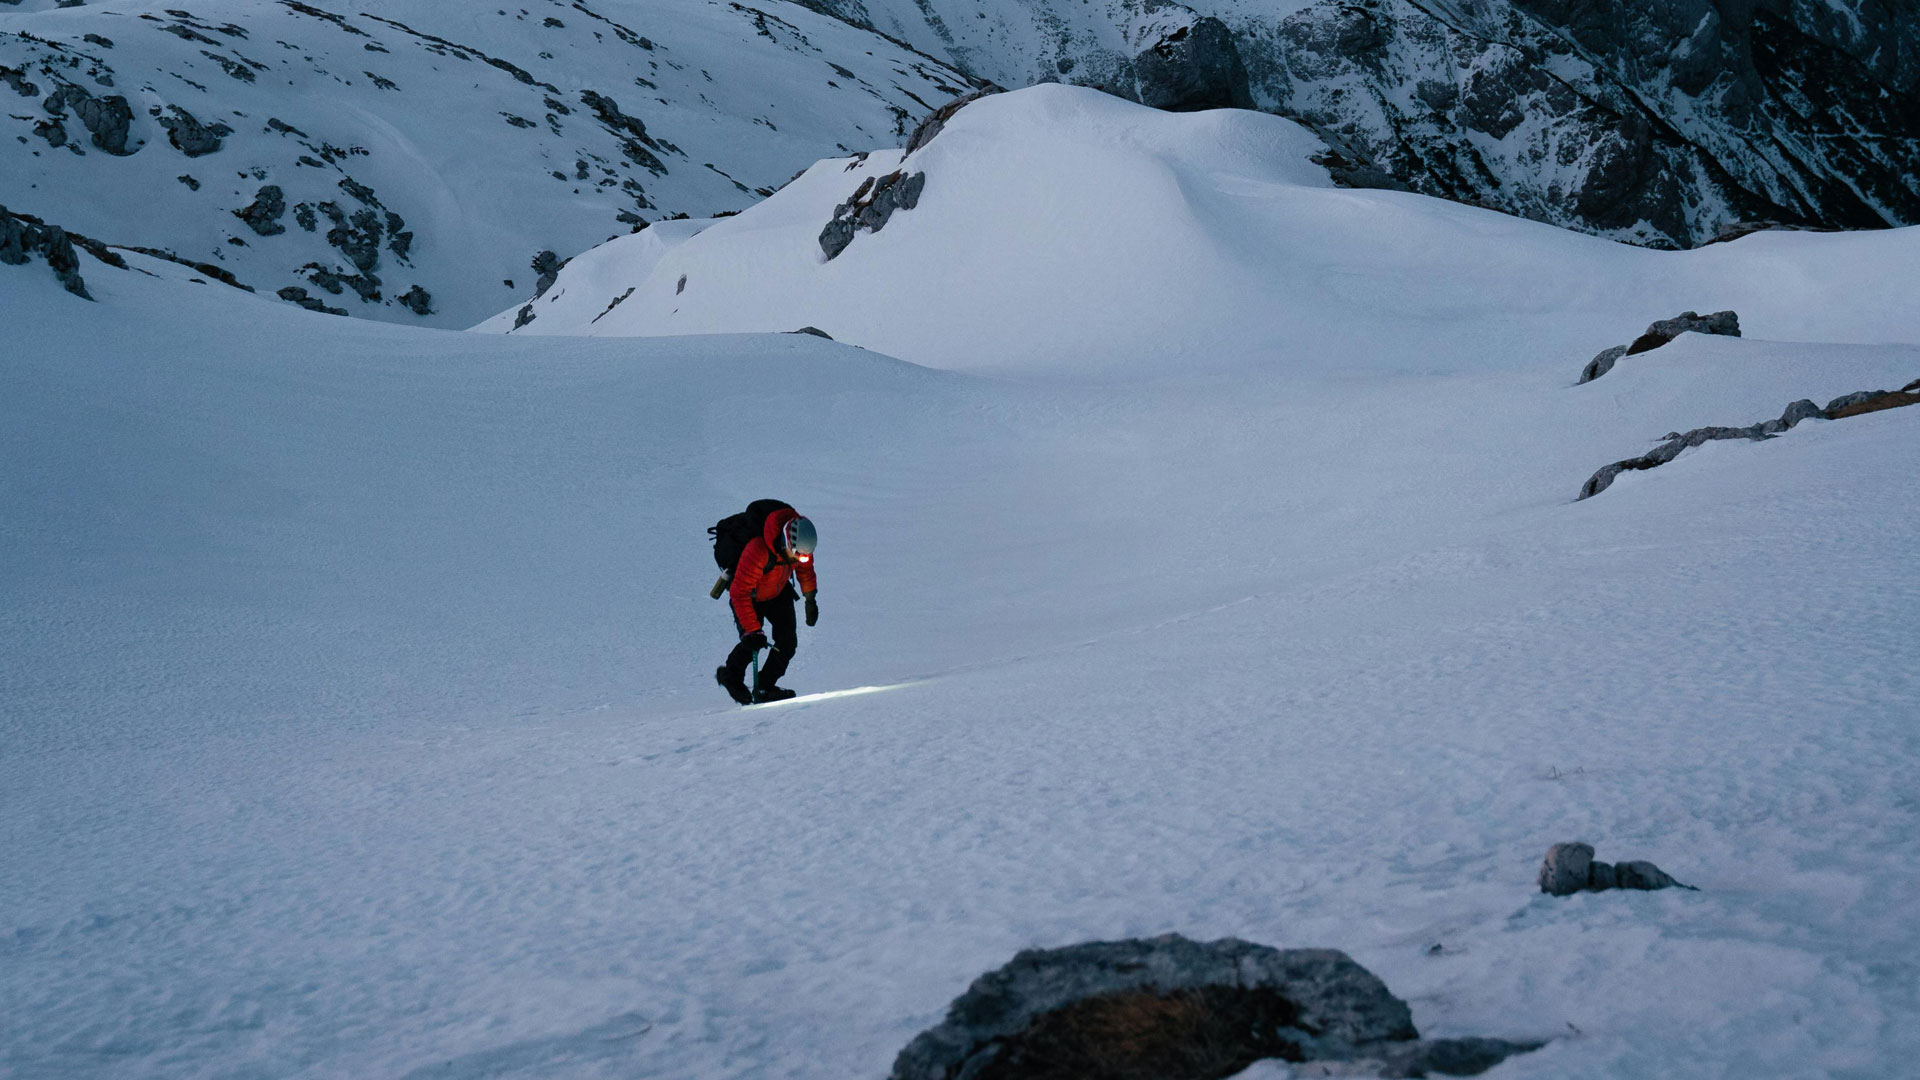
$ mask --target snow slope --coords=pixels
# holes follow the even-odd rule
[[[771,198],[664,251],[620,241],[562,274],[518,333],[621,335],[790,330],[812,324],[838,339],[932,366],[976,371],[1168,374],[1258,365],[1307,371],[1405,371],[1516,366],[1556,357],[1574,372],[1601,346],[1628,341],[1651,321],[1685,310],[1737,309],[1749,334],[1772,338],[1856,342],[1920,341],[1912,268],[1920,258],[1920,229],[1828,236],[1772,232],[1689,252],[1653,252],[1408,193],[1335,189],[1310,158],[1319,141],[1289,120],[1239,110],[1167,115],[1085,88],[1045,85],[987,98],[964,107],[937,137],[903,162],[897,151],[819,164]],[[817,241],[821,229],[864,180],[900,169],[928,177],[919,204],[827,261]],[[482,328],[509,329],[511,317]]]
[[[5,205],[110,243],[169,249],[195,261],[216,261],[266,295],[291,287],[360,316],[420,322],[397,298],[419,285],[430,296],[428,324],[464,327],[534,289],[527,261],[543,248],[567,257],[645,220],[738,210],[836,146],[852,151],[895,142],[915,117],[969,85],[956,71],[877,36],[784,0],[748,5],[713,1],[557,0],[510,8],[401,0],[309,4],[206,0],[187,9],[126,0],[53,10],[0,10],[0,132]],[[97,101],[124,99],[131,115],[119,153],[99,146],[74,103],[48,104],[68,86]],[[208,136],[183,139],[180,111]],[[259,229],[233,215],[261,203]]]
[[[462,334],[311,315],[136,259],[153,277],[82,261],[97,306],[63,292],[41,265],[0,270],[0,432],[0,1066],[8,1076],[873,1077],[972,980],[1022,947],[1167,931],[1346,949],[1410,1001],[1423,1033],[1554,1039],[1493,1077],[1902,1077],[1920,1052],[1912,897],[1920,886],[1920,684],[1915,684],[1920,408],[1803,425],[1768,443],[1713,443],[1574,504],[1586,474],[1670,429],[1764,419],[1785,404],[1920,377],[1920,344],[1882,311],[1878,344],[1686,337],[1575,388],[1578,364],[1649,317],[1624,308],[1574,354],[1543,313],[1560,295],[1484,290],[1485,350],[1452,344],[1457,282],[1430,281],[1434,359],[1345,363],[1336,331],[1406,343],[1421,298],[1393,247],[1485,229],[1514,241],[1453,263],[1497,282],[1549,267],[1550,235],[1409,197],[1400,224],[1336,251],[1305,233],[1301,268],[1352,260],[1351,290],[1383,301],[1321,311],[1326,358],[1228,355],[1270,332],[1264,306],[1226,322],[1142,318],[1130,363],[1185,345],[1200,373],[1109,365],[1097,349],[1017,351],[995,377],[935,369],[803,335],[627,337]],[[764,494],[788,497],[821,524],[822,609],[788,680],[803,691],[876,686],[883,692],[740,712],[707,679],[731,641],[701,529]],[[1911,283],[1917,268],[1901,234],[1747,239],[1710,253],[1785,283],[1842,263]],[[1702,891],[1542,898],[1531,877],[1548,843],[1581,838],[1609,859],[1650,858]],[[1782,283],[1749,324],[1841,328]],[[1642,297],[1638,261],[1583,263],[1594,296]],[[925,200],[831,264],[907,239],[944,189],[930,178]],[[1194,273],[1235,222],[1223,210],[1190,221]],[[1051,293],[1068,326],[1099,331],[1106,299]],[[748,213],[659,251],[660,271]],[[982,355],[1009,344],[999,325],[960,325]],[[990,287],[999,266],[954,265],[953,287]],[[1272,226],[1258,198],[1204,204],[1243,207],[1248,236]],[[1167,159],[1171,188],[1217,174]],[[1308,176],[1271,199],[1321,197]],[[1236,119],[1184,118],[1230,136]]]

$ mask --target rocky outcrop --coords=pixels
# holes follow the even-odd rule
[[[71,110],[90,134],[95,147],[115,156],[131,156],[139,147],[128,148],[133,112],[123,96],[95,97],[78,85],[64,84],[50,94],[43,102],[43,107],[56,123],[64,119],[67,109]]]
[[[1730,6],[1707,0],[1625,7],[1596,0],[1460,0],[1439,4],[1397,0],[1324,0],[1281,21],[1276,36],[1246,34],[1240,42],[1262,104],[1314,127],[1355,168],[1349,178],[1379,173],[1398,186],[1624,240],[1659,247],[1692,247],[1754,222],[1869,229],[1920,220],[1920,22],[1869,0],[1838,0],[1832,7],[1772,0]]]
[[[1668,343],[1683,333],[1694,332],[1712,335],[1741,337],[1737,313],[1728,309],[1705,316],[1689,311],[1670,319],[1657,321],[1630,344],[1611,347],[1597,355],[1584,367],[1578,382],[1584,384],[1605,375],[1621,358],[1650,351]]]
[[[279,222],[286,212],[287,206],[282,189],[276,185],[264,185],[258,191],[254,200],[249,206],[232,212],[247,224],[252,231],[261,236],[269,236],[285,233],[286,227]]]
[[[1613,463],[1598,470],[1582,487],[1576,501],[1587,499],[1607,489],[1622,472],[1656,468],[1677,458],[1684,450],[1717,440],[1738,440],[1761,441],[1775,437],[1806,419],[1834,420],[1920,403],[1920,378],[1897,390],[1873,390],[1856,392],[1833,399],[1824,409],[1806,398],[1790,404],[1780,417],[1744,427],[1705,427],[1664,435],[1659,445],[1645,454]]]
[[[169,105],[169,115],[155,115],[156,122],[167,131],[170,143],[190,158],[214,153],[221,149],[223,137],[233,134],[233,129],[224,123],[203,124],[189,112],[176,105]]]
[[[858,231],[879,232],[897,210],[910,210],[916,207],[926,179],[925,172],[907,173],[898,170],[880,177],[868,176],[848,199],[836,207],[832,220],[824,227],[819,237],[819,244],[829,261],[838,256],[852,241]]]
[[[27,215],[15,215],[0,205],[0,264],[25,265],[36,255],[44,258],[56,278],[68,292],[86,299],[92,299],[79,272],[79,262],[73,238],[63,229]]]
[[[427,290],[415,283],[407,292],[395,297],[395,301],[418,316],[425,316],[432,313],[431,296]]]
[[[1476,1075],[1509,1056],[1541,1045],[1489,1039],[1420,1040],[1406,1003],[1393,996],[1378,978],[1335,949],[1278,950],[1230,938],[1203,944],[1174,934],[1152,939],[1091,943],[1057,949],[1022,951],[1003,967],[980,977],[949,1009],[945,1021],[915,1038],[895,1059],[891,1080],[1034,1080],[1069,1077],[1151,1077],[1157,1080],[1211,1080],[1231,1076],[1258,1060],[1343,1062],[1385,1076]]]
[[[344,316],[349,313],[344,309],[328,306],[320,299],[309,296],[305,288],[297,286],[287,286],[278,290],[277,294],[281,299],[315,312]]]
[[[955,98],[937,108],[920,121],[910,135],[905,147],[905,153],[910,155],[927,144],[944,129],[945,124],[965,106],[983,97],[1003,92],[999,87],[989,86]],[[864,160],[864,151],[860,156]]]
[[[1565,896],[1584,891],[1604,891],[1610,889],[1654,890],[1672,887],[1692,889],[1674,879],[1651,862],[1635,861],[1612,864],[1594,861],[1595,849],[1590,845],[1578,842],[1555,844],[1548,850],[1538,875],[1540,891],[1556,896]]]
[[[1200,17],[1186,8],[1170,7],[1142,20],[1132,35],[1136,50],[1133,60],[1134,91],[1139,103],[1168,111],[1189,111],[1217,108],[1252,108],[1254,103],[1245,67],[1230,31],[1219,18]]]
[[[557,279],[558,274],[571,259],[561,259],[553,250],[543,250],[532,257],[530,265],[537,275],[535,299],[540,298],[550,289]]]

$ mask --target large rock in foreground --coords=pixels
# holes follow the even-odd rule
[[[896,1059],[891,1080],[1083,1080],[1091,1077],[1148,1080],[1213,1080],[1231,1076],[1259,1060],[1367,1062],[1382,1076],[1475,1075],[1515,1053],[1538,1047],[1492,1039],[1420,1040],[1406,1003],[1392,995],[1381,980],[1336,949],[1279,950],[1234,939],[1202,943],[1168,934],[1155,939],[1089,943],[1059,949],[1022,951],[1006,966],[982,976],[951,1006],[944,1022],[915,1038]]]

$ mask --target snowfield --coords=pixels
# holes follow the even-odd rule
[[[922,201],[827,263],[807,249],[837,202],[891,158],[827,162],[738,218],[654,228],[574,261],[516,333],[458,333],[307,314],[138,257],[128,273],[82,258],[94,305],[65,293],[38,262],[0,275],[0,920],[0,1074],[12,1077],[874,1077],[974,979],[1024,947],[1167,932],[1346,950],[1410,1002],[1421,1033],[1552,1040],[1489,1077],[1905,1077],[1920,1058],[1920,685],[1911,669],[1920,630],[1920,408],[1803,424],[1773,441],[1711,443],[1576,504],[1585,477],[1675,429],[1766,420],[1787,405],[1920,379],[1920,232],[1756,236],[1686,254],[1645,252],[1420,197],[1328,188],[1285,121],[1234,113],[1170,116],[1044,87],[972,105],[909,164],[929,175]],[[732,640],[702,530],[764,495],[789,499],[820,526],[821,613],[785,681],[801,691],[878,691],[741,711],[710,680]],[[1549,843],[1583,839],[1605,860],[1650,859],[1700,891],[1543,897],[1532,878]],[[1737,308],[1747,338],[1687,336],[1574,387],[1582,363],[1658,317]],[[843,340],[763,333],[812,323]]]

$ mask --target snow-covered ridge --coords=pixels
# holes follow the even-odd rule
[[[1166,376],[1252,366],[1323,372],[1457,370],[1533,364],[1545,353],[1564,357],[1569,381],[1595,350],[1683,307],[1738,310],[1750,334],[1766,338],[1863,342],[1920,341],[1920,310],[1909,302],[1920,254],[1920,228],[1839,235],[1765,233],[1687,253],[1643,250],[1417,194],[1337,189],[1314,159],[1320,142],[1299,124],[1249,111],[1165,114],[1086,88],[1048,85],[986,97],[962,108],[933,140],[903,159],[899,150],[822,162],[762,204],[711,225],[689,225],[656,239],[627,237],[574,260],[530,311],[518,334],[659,335],[820,328],[837,339],[930,365],[966,370]],[[899,170],[926,177],[915,209],[897,211],[880,233],[861,232],[830,262],[821,246],[822,229],[863,183]],[[516,307],[484,325],[502,331],[522,320]]]
[[[168,249],[190,260],[218,263],[254,288],[375,317],[464,327],[533,289],[528,259],[543,249],[566,255],[669,214],[706,215],[747,206],[835,145],[853,151],[895,142],[925,110],[971,85],[960,73],[874,34],[783,0],[759,3],[556,0],[506,9],[411,0],[341,3],[208,1],[185,8],[119,0],[73,8],[0,12],[0,153],[6,206],[108,243]]]

